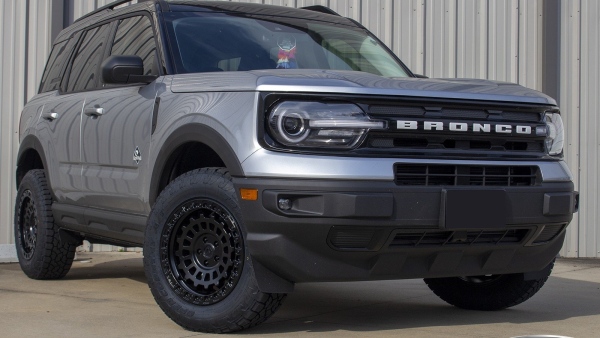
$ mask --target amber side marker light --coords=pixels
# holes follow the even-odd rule
[[[254,201],[258,200],[258,189],[251,189],[241,188],[240,191],[240,193],[242,200]]]

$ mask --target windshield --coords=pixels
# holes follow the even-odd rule
[[[407,73],[386,48],[364,30],[357,27],[293,18],[263,17],[255,18],[236,16],[224,13],[176,12],[167,14],[166,20],[178,73],[231,71],[243,71],[265,69],[316,69],[361,71],[388,77],[407,77]]]

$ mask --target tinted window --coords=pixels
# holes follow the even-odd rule
[[[69,57],[78,39],[73,37],[72,39],[63,41],[54,45],[46,66],[40,85],[40,93],[59,89],[65,64]]]
[[[73,63],[67,86],[67,92],[95,89],[99,72],[99,66],[103,59],[104,47],[108,35],[110,30],[108,24],[90,30],[86,32]]]
[[[156,46],[152,26],[148,17],[142,16],[124,19],[120,21],[110,55],[136,55],[141,57],[143,61],[145,75],[158,75],[155,68]]]

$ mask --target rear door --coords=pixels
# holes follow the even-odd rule
[[[81,149],[80,145],[81,129],[81,115],[87,91],[95,88],[95,73],[93,64],[98,61],[92,57],[97,49],[103,47],[104,41],[108,36],[108,28],[97,27],[86,32],[78,32],[68,40],[57,43],[54,47],[41,83],[40,92],[45,92],[48,96],[42,110],[38,125],[39,139],[44,141],[43,146],[48,157],[48,174],[58,203],[76,204],[81,196]]]

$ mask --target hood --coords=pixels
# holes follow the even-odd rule
[[[556,101],[543,93],[512,83],[477,79],[432,79],[410,78],[388,78],[362,72],[321,70],[258,70],[245,72],[221,72],[173,75],[171,90],[178,93],[217,91],[244,91],[318,93],[338,93],[372,95],[399,96],[420,98],[440,98],[470,100],[508,102],[548,105],[556,105]]]

